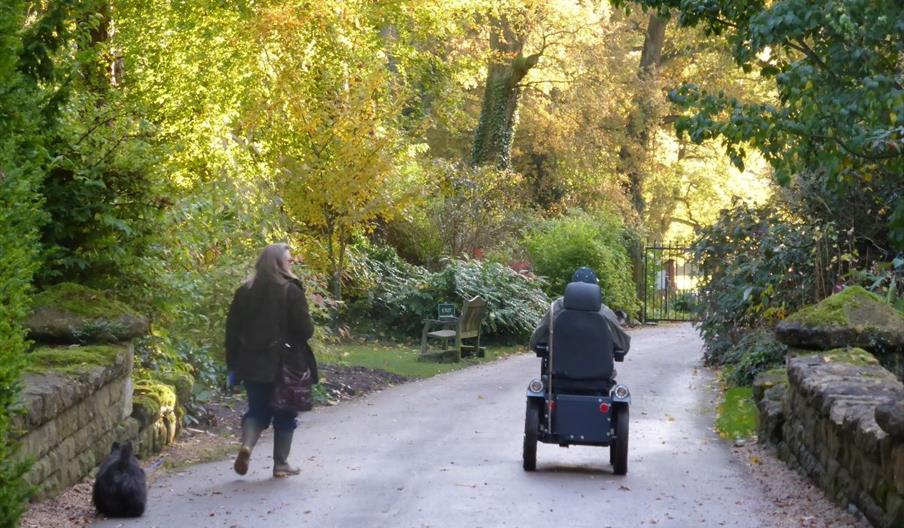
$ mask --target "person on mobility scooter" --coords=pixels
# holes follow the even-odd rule
[[[630,393],[626,386],[616,383],[614,361],[622,361],[630,346],[630,338],[620,327],[609,309],[602,304],[600,288],[592,271],[582,267],[576,272],[563,297],[553,302],[531,339],[531,345],[537,356],[542,358],[540,378],[532,380],[528,387],[523,452],[523,466],[526,471],[536,470],[536,442],[553,443],[565,447],[572,445],[610,446],[609,462],[614,466],[615,474],[624,475],[627,471],[628,429]]]
[[[599,313],[606,317],[613,343],[614,354],[624,356],[630,348],[630,337],[621,326],[621,322],[617,314],[601,301]],[[547,311],[530,338],[530,349],[534,350],[537,345],[548,345],[550,318],[550,312]],[[580,267],[574,272],[571,282],[584,282],[592,284],[598,284],[598,279],[595,273],[588,267]],[[562,297],[558,297],[553,304],[553,314],[558,315],[563,308]]]

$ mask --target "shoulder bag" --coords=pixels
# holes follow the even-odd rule
[[[313,380],[310,368],[305,364],[302,371],[293,367],[291,361],[287,361],[286,354],[294,351],[288,343],[288,339],[281,340],[284,345],[279,354],[280,359],[271,399],[271,409],[275,411],[294,412],[310,411],[313,407],[313,397],[312,392]],[[286,312],[283,316],[283,336],[287,335],[288,306],[286,302]],[[286,299],[289,284],[284,291],[284,299]]]

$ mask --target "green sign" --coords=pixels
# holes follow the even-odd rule
[[[455,306],[450,303],[442,303],[438,305],[438,318],[442,319],[455,318]]]

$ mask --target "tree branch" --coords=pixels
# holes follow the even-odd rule
[[[806,43],[799,39],[798,38],[796,44],[787,38],[783,40],[787,46],[804,54],[808,58],[832,77],[832,78],[837,80],[837,77],[834,73],[827,65]]]
[[[696,229],[701,227],[700,224],[691,220],[687,220],[680,218],[675,217],[671,217],[668,219],[672,222],[683,224]]]
[[[577,82],[576,80],[538,80],[534,81],[519,83],[515,85],[520,88],[524,88],[532,85],[541,84],[571,84]]]

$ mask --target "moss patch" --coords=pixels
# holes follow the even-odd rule
[[[177,398],[175,390],[169,385],[151,380],[138,380],[135,384],[134,394],[137,396],[146,396],[152,398],[162,407],[174,409],[177,403]]]
[[[752,437],[756,428],[756,418],[757,412],[753,398],[753,389],[749,387],[735,387],[726,391],[722,402],[718,408],[718,415],[716,421],[716,428],[722,438],[734,440],[742,440]]]
[[[118,355],[124,353],[123,348],[115,346],[103,345],[95,346],[59,347],[41,347],[28,354],[29,363],[26,372],[41,374],[49,371],[53,371],[71,375],[76,375],[96,367],[110,367],[115,365]]]
[[[148,426],[160,417],[163,412],[177,409],[177,398],[175,390],[169,385],[148,379],[136,380],[133,395],[133,408],[132,417],[139,421],[143,428]]]
[[[155,398],[146,395],[136,394],[133,397],[133,406],[132,417],[137,420],[142,428],[149,425],[161,415],[161,405]]]
[[[787,383],[788,380],[787,375],[787,369],[784,367],[779,367],[768,370],[766,373],[767,376],[780,382]]]
[[[150,375],[151,379],[158,381],[163,384],[170,386],[175,392],[179,404],[183,405],[190,400],[194,386],[195,380],[191,375],[186,373],[185,372],[155,372]]]
[[[838,362],[861,366],[875,365],[879,365],[879,362],[875,356],[863,348],[842,348],[830,350],[822,354],[826,361],[831,362]]]
[[[141,317],[132,308],[102,292],[74,283],[61,283],[50,287],[33,297],[33,308],[36,310],[43,307],[90,319],[102,318],[107,319],[114,319],[122,316]]]
[[[22,323],[28,329],[30,338],[40,342],[53,344],[68,343],[88,344],[93,343],[109,343],[126,341],[148,333],[149,323],[147,319],[123,303],[112,298],[104,293],[74,283],[63,283],[51,287],[35,296],[33,300],[33,310]]]
[[[873,319],[877,316],[884,318],[888,315],[883,312],[896,315],[904,325],[904,318],[892,308],[884,303],[881,298],[859,286],[851,286],[841,292],[831,296],[816,304],[805,308],[788,317],[786,320],[814,327],[837,326],[855,326],[864,321]]]
[[[784,367],[778,367],[759,373],[753,381],[754,388],[758,387],[765,391],[777,385],[786,385],[788,382],[788,370]]]

